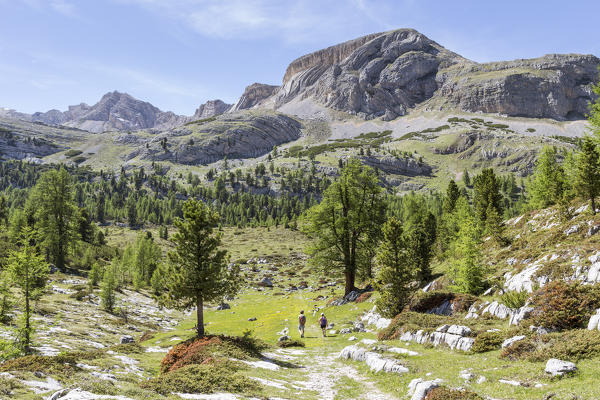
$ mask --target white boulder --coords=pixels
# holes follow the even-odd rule
[[[554,376],[561,376],[566,374],[575,372],[578,369],[574,363],[557,359],[549,359],[546,364],[545,372]]]

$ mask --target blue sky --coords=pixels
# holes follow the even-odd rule
[[[162,109],[190,115],[205,100],[218,98],[234,103],[246,86],[254,82],[279,84],[289,62],[303,54],[369,33],[407,27],[416,29],[447,48],[473,60],[481,62],[535,57],[549,53],[582,53],[600,55],[599,0],[494,0],[297,0],[293,1],[251,0],[0,0],[0,106],[26,112],[43,111],[53,108],[64,110],[68,105],[83,102],[94,104],[104,93],[114,90],[125,91]]]

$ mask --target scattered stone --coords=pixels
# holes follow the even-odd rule
[[[579,225],[573,225],[564,231],[564,233],[566,236],[570,236],[572,234],[579,232]]]
[[[379,353],[371,352],[355,345],[351,345],[344,348],[339,354],[339,358],[346,359],[350,359],[356,361],[362,361],[366,363],[373,372],[385,372],[402,374],[408,372],[408,369],[396,360],[382,357]]]
[[[123,344],[134,343],[135,341],[135,339],[130,335],[125,335],[120,338],[120,343]]]
[[[258,283],[259,286],[272,288],[273,287],[273,283],[269,278],[265,277]]]
[[[429,381],[426,381],[421,378],[417,378],[412,380],[409,384],[408,396],[411,396],[411,400],[423,400],[431,390],[439,387],[442,381],[438,379]]]
[[[247,321],[252,322],[257,320],[257,318],[256,317],[252,317],[247,319],[249,320]]]
[[[347,340],[351,341],[355,341],[359,339],[358,338],[354,336],[352,336]]]
[[[335,330],[329,330],[328,333],[330,335],[336,335],[338,332]]]
[[[379,330],[387,328],[391,322],[391,319],[383,318],[380,314],[376,313],[376,306],[361,318],[361,319],[365,324],[369,325],[373,325]]]
[[[350,328],[344,328],[340,330],[340,334],[349,334],[353,332],[354,331]]]
[[[355,322],[354,325],[354,332],[366,332],[366,330],[364,324],[361,322]]]
[[[418,356],[419,354],[417,352],[402,348],[396,347],[392,347],[388,349],[387,350],[387,351],[395,353],[400,354],[411,356]]]
[[[327,329],[333,329],[335,325],[334,323],[330,323],[327,325]]]
[[[522,383],[518,381],[502,379],[499,379],[498,382],[501,383],[510,385],[515,386],[522,386]]]
[[[563,361],[558,359],[549,359],[546,364],[545,368],[545,372],[554,376],[563,376],[563,375],[575,372],[577,369],[576,364],[567,361]]]
[[[284,336],[279,337],[278,342],[281,342],[286,341],[292,339],[288,336],[286,335],[282,335]]]
[[[360,340],[360,343],[362,343],[366,345],[372,345],[377,343],[377,340],[371,339],[365,339],[367,338]]]
[[[476,382],[477,384],[481,384],[487,381],[486,377],[484,376],[479,376],[479,377]]]
[[[503,348],[509,347],[510,346],[515,343],[515,342],[520,341],[526,338],[526,336],[522,335],[518,335],[505,340],[503,342],[501,346]]]
[[[227,303],[222,303],[218,305],[216,309],[220,311],[221,310],[227,310],[231,308],[229,304]]]
[[[464,370],[459,373],[459,377],[467,382],[468,382],[472,381],[475,377],[475,376],[471,371],[471,369],[466,369],[468,370]]]

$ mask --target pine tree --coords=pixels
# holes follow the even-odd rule
[[[226,251],[221,249],[221,233],[213,231],[218,225],[220,219],[218,214],[203,203],[193,199],[185,201],[183,208],[183,219],[177,219],[174,224],[178,231],[172,235],[172,241],[176,249],[168,254],[169,261],[164,272],[164,293],[158,298],[161,304],[173,306],[180,309],[188,309],[195,306],[197,311],[197,336],[204,337],[204,319],[203,308],[205,302],[220,300],[224,297],[235,295],[239,289],[239,268],[235,266],[228,267]]]
[[[415,277],[415,273],[414,264],[410,262],[409,257],[403,237],[404,234],[401,222],[392,216],[384,225],[382,231],[382,241],[378,249],[376,258],[379,269],[377,280],[376,289],[380,292],[380,296],[376,303],[379,311],[385,316],[390,318],[400,313],[407,303],[412,289],[411,284]]]
[[[583,138],[580,151],[576,154],[576,173],[574,185],[579,195],[590,200],[592,215],[596,212],[595,198],[600,194],[600,155],[595,142],[591,137],[587,136]]]
[[[556,147],[545,146],[542,150],[538,158],[534,172],[528,184],[530,197],[529,202],[533,208],[545,208],[551,205],[557,204],[562,198],[567,185],[564,168],[558,163],[558,153]]]
[[[45,263],[44,258],[33,245],[35,234],[29,227],[25,227],[21,232],[20,241],[20,249],[11,251],[8,262],[7,269],[12,281],[19,289],[24,305],[21,325],[19,335],[20,344],[25,351],[29,353],[31,340],[31,335],[33,331],[31,324],[31,317],[32,311],[31,302],[40,297],[47,282],[47,276],[49,272],[49,265]]]
[[[71,177],[63,166],[58,170],[51,170],[42,174],[29,200],[29,204],[34,210],[36,227],[39,227],[40,234],[49,253],[50,259],[58,268],[64,268],[69,248],[77,236],[76,228],[77,214],[73,196],[74,185]]]
[[[474,180],[474,190],[473,203],[476,216],[479,223],[484,226],[487,218],[490,207],[499,215],[503,215],[502,198],[500,191],[499,183],[493,169],[490,168],[482,170],[481,174],[477,175]]]
[[[452,213],[455,207],[457,199],[461,195],[458,187],[454,180],[451,180],[447,186],[446,195],[444,199],[443,208],[443,213]]]

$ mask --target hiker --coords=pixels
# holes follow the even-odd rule
[[[303,310],[301,310],[298,318],[299,322],[298,330],[299,330],[301,338],[304,338],[305,325],[306,321],[306,317]]]
[[[320,321],[319,319],[321,329],[323,334],[323,337],[326,337],[327,319],[324,314],[325,313],[321,313]]]

